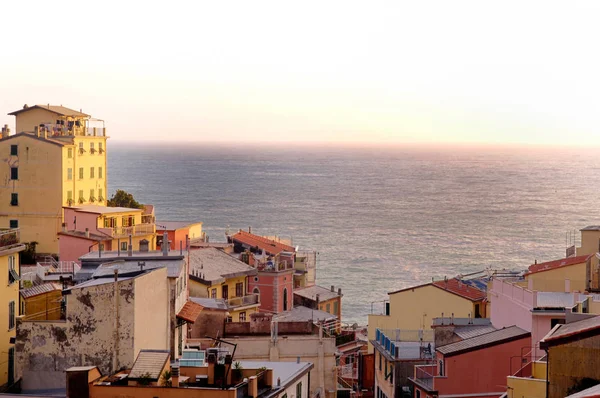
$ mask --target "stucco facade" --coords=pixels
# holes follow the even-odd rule
[[[248,288],[249,292],[259,294],[261,304],[260,309],[269,312],[277,313],[290,310],[293,306],[294,269],[286,269],[281,271],[275,270],[269,271],[259,270],[257,275],[248,278]]]
[[[160,268],[134,277],[124,277],[115,283],[113,279],[93,280],[72,288],[66,292],[66,319],[59,321],[26,321],[18,318],[16,343],[17,359],[17,376],[22,377],[23,390],[65,388],[65,369],[74,366],[98,366],[103,373],[113,372],[122,367],[132,365],[140,349],[150,347],[157,349],[169,349],[169,292],[166,268]]]
[[[529,290],[533,290],[549,292],[584,292],[586,289],[587,281],[586,260],[578,264],[575,264],[564,267],[560,267],[543,271],[534,272],[525,274],[526,283]]]

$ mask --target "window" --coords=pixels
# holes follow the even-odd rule
[[[15,301],[10,301],[9,304],[9,329],[13,329],[15,326]]]
[[[18,167],[11,167],[11,180],[18,180]]]
[[[73,172],[72,168],[68,168],[67,171],[67,178],[68,180],[72,180],[73,178]]]
[[[121,242],[121,251],[126,251],[128,250],[128,246],[127,242]]]
[[[73,156],[73,150],[72,148],[68,148],[67,151],[67,156],[68,158],[72,158]]]
[[[287,311],[288,309],[288,293],[287,288],[284,288],[283,293],[283,311]]]
[[[382,370],[382,355],[383,354],[379,353],[379,370]]]
[[[475,304],[475,318],[481,318],[480,308],[480,304]]]
[[[8,256],[8,277],[9,285],[19,280],[20,280],[19,276],[16,270],[16,259],[14,255],[10,255],[12,256]]]
[[[443,360],[439,360],[439,366],[438,364],[439,372],[439,376],[444,376],[444,364]]]
[[[94,167],[90,167],[90,178],[94,178]]]
[[[258,287],[254,287],[253,292],[255,294],[260,294],[260,291]]]
[[[239,283],[236,283],[236,297],[242,297],[244,295],[243,288],[243,282]]]
[[[227,285],[223,285],[222,288],[222,298],[224,299],[228,299],[228,287]]]
[[[101,251],[105,251],[105,245],[102,243],[100,243],[99,246],[99,250]]]
[[[244,311],[245,312],[240,312],[239,317],[239,322],[246,322],[246,312]]]
[[[336,300],[333,304],[333,307],[334,315],[338,315],[339,309],[339,304]]]
[[[96,152],[94,142],[90,142],[90,153],[92,153],[92,154]]]
[[[14,229],[19,227],[19,225],[18,220],[10,220],[9,224],[9,228]]]
[[[330,310],[331,308],[329,303],[327,303],[326,306],[326,311],[327,313],[331,313]]]
[[[216,288],[212,288],[211,291],[211,297],[212,299],[216,299],[217,297],[217,290]]]
[[[416,389],[416,398],[421,398],[421,391],[418,389]]]
[[[79,145],[79,153],[82,154],[85,152],[84,146],[83,142],[80,142]]]
[[[99,153],[103,153],[104,151],[103,147],[103,143],[101,141],[98,145],[99,149]]]
[[[555,327],[558,324],[565,324],[565,319],[556,318],[552,318],[551,321],[551,329]]]
[[[100,167],[98,169],[98,178],[103,178],[103,169],[104,168]]]
[[[135,220],[133,216],[123,216],[122,219],[122,226],[125,227],[130,227],[135,225]]]
[[[90,202],[94,202],[96,200],[95,196],[95,192],[94,189],[90,189]]]
[[[18,193],[11,193],[11,206],[18,206]]]
[[[84,192],[83,190],[79,190],[79,198],[78,196],[79,203],[84,203],[85,201],[83,192]]]
[[[85,168],[81,167],[79,169],[79,179],[83,179],[84,177],[84,169]]]
[[[104,200],[103,195],[103,189],[98,189],[98,199],[99,201],[103,201]]]
[[[296,386],[296,398],[302,398],[302,382],[299,382]]]
[[[67,191],[67,204],[70,205],[73,203],[73,198],[72,191]]]
[[[104,219],[104,227],[107,228],[112,228],[116,227],[116,218],[112,217],[108,217]]]
[[[11,145],[10,150],[10,155],[13,156],[18,156],[18,145]]]

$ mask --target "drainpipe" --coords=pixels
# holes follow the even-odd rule
[[[549,358],[549,352],[548,348],[543,349],[546,353],[546,398],[549,398],[549,363],[550,365]]]
[[[115,309],[114,330],[114,342],[113,363],[113,367],[112,371],[116,372],[118,368],[119,343],[119,311],[118,298],[119,294],[118,293],[118,269],[114,269],[114,305]]]

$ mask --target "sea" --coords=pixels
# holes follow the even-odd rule
[[[292,239],[294,246],[318,251],[317,284],[343,290],[342,313],[344,323],[366,325],[369,313],[381,313],[388,292],[437,279],[492,269],[524,270],[530,264],[564,257],[566,246],[580,243],[578,229],[600,223],[600,158],[595,150],[579,148],[496,146],[372,146],[276,144],[147,144],[110,142],[108,159],[109,197],[119,188],[128,191],[141,203],[154,204],[157,220],[201,222],[211,242],[225,241],[225,232],[252,227],[253,233]]]

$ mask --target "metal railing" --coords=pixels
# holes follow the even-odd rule
[[[12,229],[0,230],[0,248],[6,247],[9,246],[20,243],[20,231],[17,227],[16,229]]]
[[[226,304],[227,302],[228,307],[232,308],[245,306],[250,305],[258,304],[260,303],[259,298],[259,294],[251,294],[249,295],[248,295],[237,297],[230,298],[226,299]]]
[[[432,390],[433,390],[434,386],[434,375],[430,373],[435,365],[416,365],[414,369],[415,369],[415,379],[421,384]]]
[[[126,227],[100,228],[99,229],[100,231],[110,235],[114,238],[122,237],[126,237],[130,235],[135,236],[142,235],[146,235],[155,233],[155,224],[140,224],[132,226]]]

